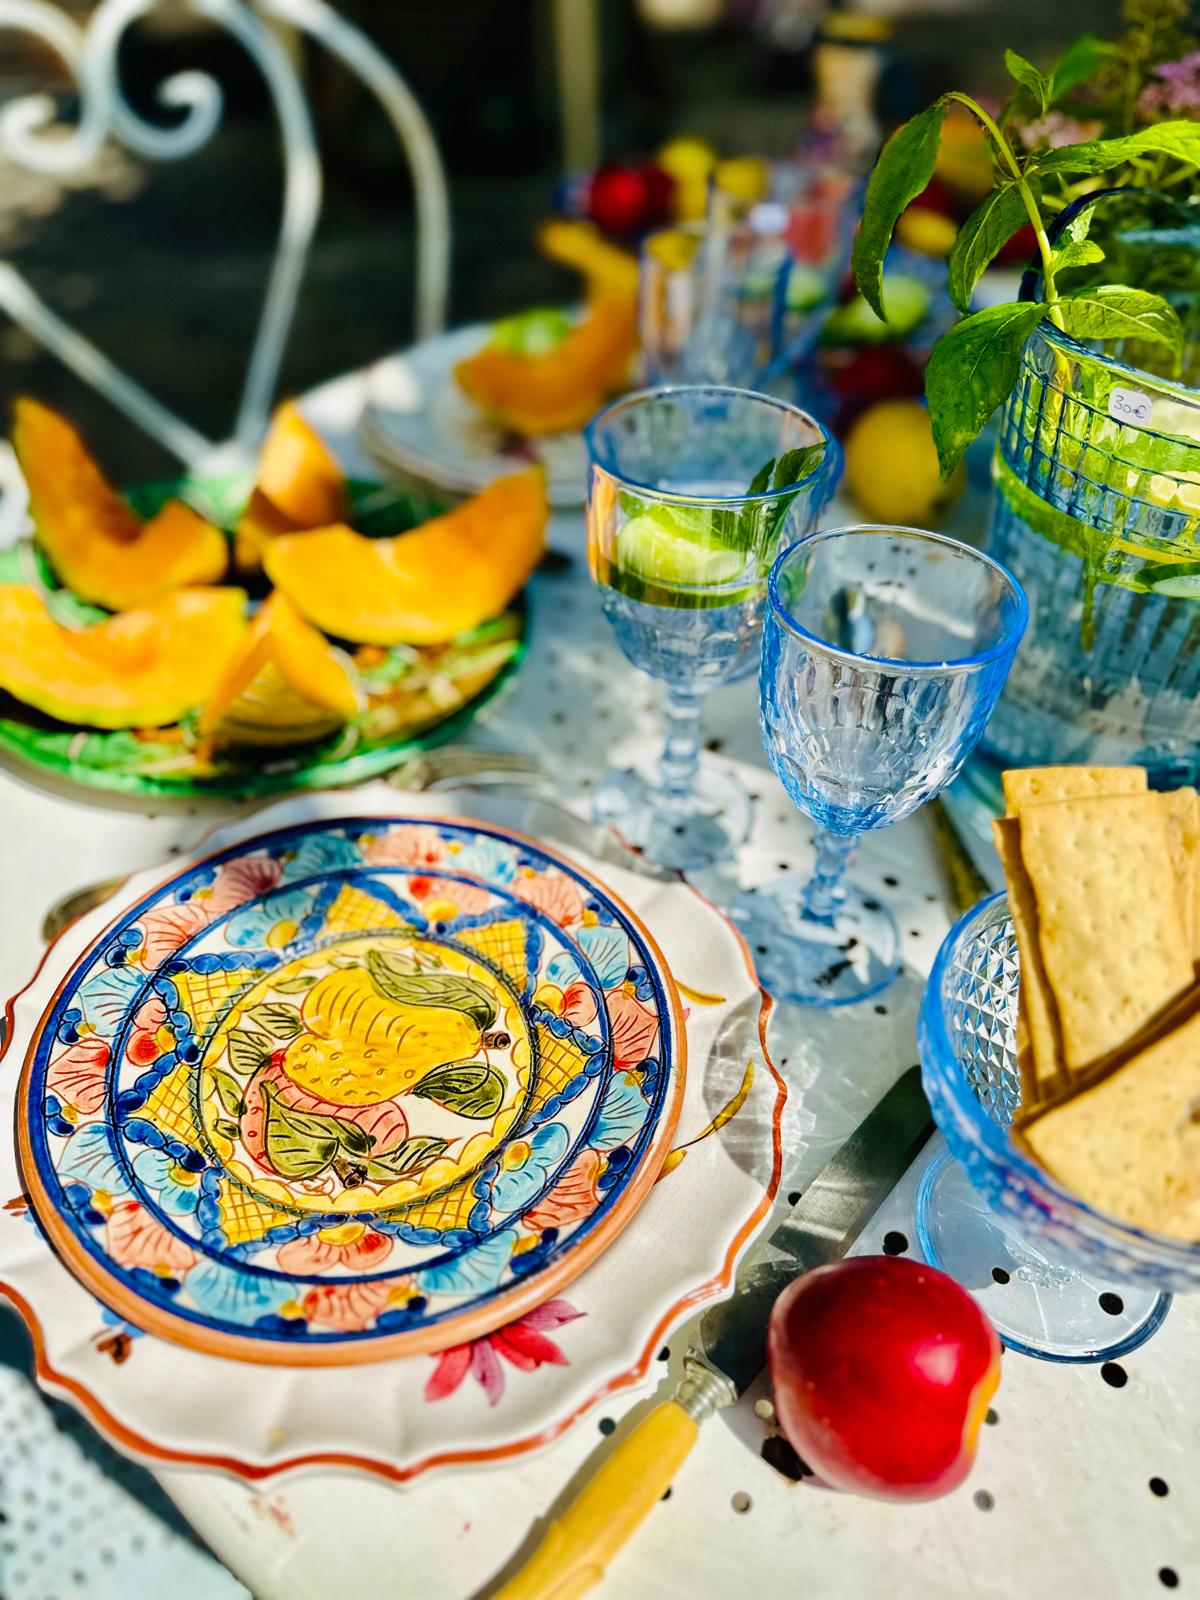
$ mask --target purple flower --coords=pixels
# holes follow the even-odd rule
[[[1019,130],[1022,141],[1028,150],[1055,149],[1096,138],[1103,130],[1099,121],[1087,121],[1069,116],[1061,112],[1051,111],[1039,119],[1023,124]]]
[[[1200,119],[1200,49],[1188,53],[1177,61],[1160,63],[1151,70],[1159,82],[1151,82],[1144,87],[1138,99],[1138,112],[1144,119],[1151,122],[1164,117],[1186,116],[1193,120]]]

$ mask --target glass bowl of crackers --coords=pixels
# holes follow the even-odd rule
[[[1033,768],[1004,774],[1006,815],[994,828],[1008,888],[974,906],[952,929],[939,952],[923,999],[918,1030],[925,1088],[947,1149],[926,1168],[918,1195],[918,1234],[925,1256],[974,1291],[1009,1346],[1055,1360],[1104,1360],[1136,1347],[1161,1324],[1172,1292],[1200,1290],[1200,805],[1194,789],[1152,794],[1141,768]]]

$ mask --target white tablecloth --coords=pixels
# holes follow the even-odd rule
[[[601,1593],[629,1600],[752,1594],[759,1600],[865,1595],[942,1600],[1008,1596],[1029,1600],[1122,1600],[1158,1594],[1174,1573],[1183,1592],[1200,1585],[1200,1390],[1195,1353],[1200,1313],[1180,1300],[1153,1341],[1121,1362],[1129,1382],[1112,1388],[1096,1366],[1069,1367],[1006,1354],[1001,1385],[970,1481],[944,1501],[899,1508],[791,1484],[760,1458],[763,1430],[748,1402],[708,1423],[674,1489],[612,1569]],[[537,1522],[606,1444],[597,1423],[637,1412],[676,1364],[673,1358],[639,1391],[624,1391],[544,1452],[498,1469],[439,1475],[401,1491],[366,1478],[328,1474],[259,1490],[201,1471],[160,1472],[159,1481],[256,1600],[319,1600],[356,1595],[458,1600],[483,1592],[525,1547]],[[791,1085],[783,1195],[803,1188],[901,1069],[915,1061],[914,1022],[921,980],[948,925],[941,870],[926,823],[919,817],[867,840],[855,870],[896,913],[909,970],[880,1001],[835,1014],[777,1007],[770,1036],[773,1056]],[[581,516],[559,515],[551,543],[571,564],[532,583],[532,648],[520,672],[469,735],[471,740],[530,752],[561,775],[565,799],[586,808],[588,785],[616,754],[655,736],[657,691],[624,663],[610,637],[587,578]],[[6,910],[0,939],[0,991],[24,984],[40,952],[39,926],[47,905],[74,886],[152,862],[193,842],[229,806],[164,804],[158,809],[47,787],[13,766],[0,772],[0,862]],[[735,865],[697,880],[713,899],[809,861],[808,832],[770,773],[758,744],[754,684],[748,681],[712,695],[705,731],[714,750],[739,763],[757,799],[755,832]],[[371,471],[353,443],[363,381],[351,376],[316,391],[305,406],[353,471]],[[859,1248],[878,1249],[886,1231],[912,1234],[912,1174],[868,1229]],[[179,1600],[216,1592],[180,1566]],[[1150,1479],[1166,1482],[1168,1494],[1151,1493]]]

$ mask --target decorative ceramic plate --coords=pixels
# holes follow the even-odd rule
[[[323,740],[290,750],[205,753],[195,737],[195,716],[165,728],[108,731],[67,727],[0,694],[0,749],[53,775],[93,787],[141,795],[261,795],[362,782],[391,768],[408,752],[452,736],[485,702],[523,655],[524,613],[519,603],[497,618],[442,646],[350,647],[367,699],[362,717]],[[389,536],[424,522],[445,508],[443,504],[394,485],[350,481],[355,527],[367,535]],[[179,495],[220,527],[233,527],[251,487],[246,477],[204,477],[151,487],[129,494],[136,511],[148,517],[171,495]],[[0,551],[0,582],[28,582],[44,589],[52,615],[67,625],[87,624],[108,615],[59,588],[32,543]]]
[[[374,366],[369,375],[368,404],[362,422],[363,442],[380,463],[448,491],[477,493],[495,479],[538,460],[546,468],[548,500],[558,509],[579,508],[585,499],[587,475],[586,450],[580,432],[527,437],[508,434],[495,427],[459,388],[453,375],[456,364],[481,348],[491,335],[491,325],[478,323],[437,336]]]
[[[393,789],[356,791],[351,822],[336,815],[346,796],[306,796],[238,825],[160,884],[147,872],[66,932],[14,1007],[0,1090],[0,1126],[12,1126],[19,1063],[24,1059],[21,1126],[33,1211],[21,1197],[14,1147],[0,1149],[0,1285],[32,1329],[42,1383],[77,1403],[121,1447],[155,1461],[215,1465],[251,1478],[333,1463],[354,1465],[402,1481],[437,1465],[495,1460],[549,1441],[604,1394],[642,1378],[670,1330],[699,1301],[727,1289],[742,1248],[767,1213],[778,1181],[782,1087],[762,1052],[765,1001],[731,925],[683,883],[646,877],[613,840],[537,801],[473,795],[488,824],[441,820],[433,797],[404,796],[401,822]],[[365,1054],[405,1006],[404,1037],[389,1039],[386,1072],[409,1047],[413,1077],[366,1104],[350,1087],[379,1065]],[[688,1073],[682,1084],[682,1039],[657,941],[685,985]],[[476,1071],[445,1074],[446,1039],[432,1046],[435,1076],[421,1069],[436,1024]],[[70,1264],[109,1305],[97,1304],[33,1225],[34,1211]],[[516,835],[519,824],[569,847],[573,860]],[[415,1005],[416,980],[426,991],[468,1007]],[[380,1368],[363,1361],[412,1348],[428,1351]],[[274,1364],[224,1360],[207,1352],[232,1347]],[[614,1237],[657,1172],[662,1174],[627,1227]]]
[[[473,824],[365,817],[287,827],[227,848],[177,874],[122,913],[64,978],[28,1053],[17,1112],[21,1168],[37,1219],[75,1275],[133,1324],[204,1351],[254,1361],[315,1364],[384,1358],[461,1343],[514,1319],[573,1279],[631,1217],[667,1153],[683,1090],[685,1046],[677,997],[648,934],[598,883],[520,839]]]

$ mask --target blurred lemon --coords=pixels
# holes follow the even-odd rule
[[[708,203],[708,180],[719,158],[712,146],[698,138],[682,137],[670,141],[658,151],[655,163],[675,181],[672,209],[676,218],[681,221],[698,220],[705,216]]]
[[[644,251],[669,272],[684,271],[692,262],[702,241],[699,233],[678,228],[660,230],[646,237],[643,246]]]
[[[712,146],[703,140],[692,137],[679,137],[668,142],[657,152],[656,163],[672,177],[681,182],[698,179],[706,179],[716,164],[718,157]]]
[[[958,232],[957,224],[944,214],[931,208],[912,205],[898,219],[894,235],[900,244],[918,253],[932,258],[941,259],[949,256]]]
[[[770,173],[767,161],[754,157],[742,157],[719,162],[713,172],[713,182],[716,187],[734,199],[749,202],[757,201],[766,194]]]
[[[851,429],[845,444],[845,487],[863,513],[876,520],[909,526],[936,527],[957,502],[965,485],[965,470],[961,463],[947,483],[942,481],[927,410],[918,400],[896,399],[879,403],[863,413]]]

